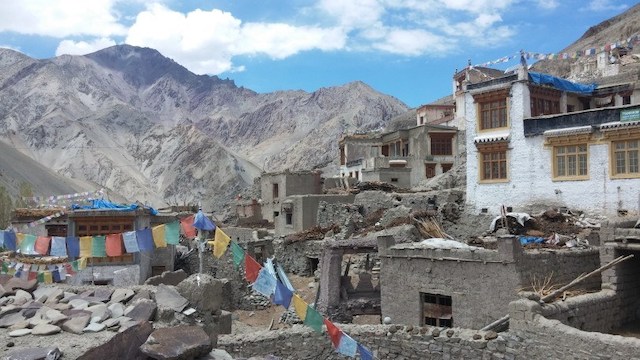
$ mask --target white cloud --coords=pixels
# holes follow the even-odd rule
[[[108,38],[97,38],[88,42],[86,41],[82,41],[64,40],[60,42],[56,50],[56,57],[64,54],[73,55],[83,55],[91,53],[99,50],[108,47],[116,45],[115,40]]]
[[[420,55],[428,52],[432,54],[442,53],[449,50],[452,47],[453,43],[447,39],[433,34],[424,30],[416,29],[412,30],[398,29],[391,29],[386,35],[382,41],[374,43],[373,47],[390,53],[414,56]]]
[[[551,10],[556,8],[560,5],[559,4],[557,0],[537,0],[538,6],[539,7],[543,9]]]
[[[610,0],[593,0],[587,5],[586,10],[593,11],[620,11],[629,7],[625,4],[620,4]]]
[[[126,27],[119,23],[113,7],[116,0],[54,0],[21,0],[19,1],[0,1],[0,32],[9,31],[25,34],[59,37],[78,35],[103,36],[122,35],[126,33]]]
[[[320,0],[317,6],[320,10],[337,19],[339,24],[346,29],[365,28],[378,22],[378,21],[385,11],[385,9],[381,2],[377,0]]]
[[[241,71],[245,68],[237,68],[233,65],[232,58],[239,55],[266,55],[274,59],[282,59],[303,51],[315,49],[326,51],[344,48],[347,35],[338,28],[323,28],[307,26],[295,26],[282,23],[243,23],[230,13],[215,9],[208,11],[198,9],[185,14],[170,9],[161,4],[153,4],[138,15],[127,36],[126,44],[151,47],[174,59],[194,72],[199,73],[218,74],[225,71]]]

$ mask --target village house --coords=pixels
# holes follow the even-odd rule
[[[427,124],[436,125],[454,126],[453,121],[455,118],[455,104],[453,96],[448,96],[430,103],[420,106],[416,111],[416,125],[419,126]]]
[[[421,181],[443,173],[452,168],[457,162],[458,153],[457,138],[457,130],[452,127],[428,124],[382,134],[352,135],[343,136],[339,142],[339,149],[340,163],[339,176],[356,178],[361,181],[378,181],[390,183],[401,188],[409,188],[416,185]]]
[[[640,138],[640,93],[636,79],[617,84],[587,85],[577,84],[549,75],[530,72],[521,65],[517,70],[483,82],[472,83],[456,78],[461,87],[456,93],[458,109],[464,109],[456,113],[458,119],[465,122],[467,158],[467,206],[475,211],[498,214],[502,205],[521,211],[528,211],[538,205],[574,208],[604,215],[638,213],[639,185],[640,172],[638,161]]]
[[[260,180],[261,200],[260,198],[262,218],[271,223],[278,223],[282,211],[281,206],[284,199],[291,195],[322,194],[322,182],[321,173],[316,171],[305,171],[295,172],[285,171],[277,173],[265,173],[261,175]]]

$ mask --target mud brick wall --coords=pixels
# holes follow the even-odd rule
[[[546,277],[551,276],[551,284],[558,287],[567,284],[582,274],[590,272],[600,267],[600,256],[598,248],[590,249],[566,249],[554,251],[543,251],[533,250],[525,251],[522,257],[516,265],[521,276],[521,280],[523,287],[530,287],[534,280],[539,284],[543,283]],[[591,277],[576,287],[576,289],[597,290],[601,289],[601,277],[599,274]]]

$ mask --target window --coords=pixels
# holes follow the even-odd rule
[[[622,105],[630,105],[631,103],[631,96],[629,95],[625,95],[627,96],[622,96]]]
[[[393,183],[397,183],[398,182],[398,178],[392,178],[389,180]]]
[[[640,176],[639,165],[639,159],[640,139],[631,139],[633,140],[612,141],[612,155],[613,153],[612,164],[613,176],[622,177],[635,177]]]
[[[435,164],[425,164],[425,177],[427,178],[431,178],[435,176],[436,175]]]
[[[588,159],[587,144],[580,144],[576,145],[555,146],[553,149],[554,151],[554,178],[558,179],[567,178],[586,178],[588,174]]]
[[[506,149],[504,150],[497,150],[485,152],[480,152],[481,160],[481,180],[485,181],[496,180],[500,180],[507,179],[507,168]]]
[[[491,129],[498,128],[507,127],[507,102],[505,97],[501,99],[495,100],[479,103],[480,115],[480,130]]]
[[[449,163],[443,163],[441,164],[442,168],[442,172],[444,173],[447,172],[452,168],[453,164]]]
[[[123,217],[114,218],[108,217],[110,218],[76,218],[76,237],[116,234],[134,230],[134,218],[121,218]],[[134,254],[123,254],[122,256],[110,257],[94,257],[89,260],[91,264],[96,265],[130,264],[134,263]]]
[[[420,116],[420,125],[423,125],[424,123],[424,116]]]
[[[278,183],[274,183],[272,186],[272,195],[274,199],[275,199],[279,197],[279,185]]]
[[[453,153],[452,141],[453,135],[451,134],[430,134],[431,142],[431,155],[452,155]]]
[[[532,97],[531,100],[531,116],[534,117],[544,115],[556,114],[560,113],[560,105],[559,99],[538,98]]]
[[[286,215],[286,225],[292,225],[292,213],[288,212],[284,215]]]
[[[442,327],[453,327],[452,310],[452,297],[438,294],[420,293],[422,309],[422,314],[421,325],[428,325]]]

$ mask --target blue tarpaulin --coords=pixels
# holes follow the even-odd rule
[[[196,214],[195,216],[193,225],[196,229],[208,231],[212,231],[215,230],[215,224],[201,211],[203,210],[199,210]]]
[[[596,84],[588,84],[590,85],[576,83],[557,77],[551,75],[533,72],[528,72],[529,80],[535,84],[548,85],[552,86],[559,90],[588,95],[592,94],[596,88]]]
[[[519,239],[521,245],[532,244],[539,244],[544,243],[545,240],[544,239],[540,237],[528,236],[520,236]]]
[[[107,200],[101,199],[92,200],[91,205],[83,205],[73,204],[72,207],[73,210],[104,210],[127,211],[132,211],[138,209],[140,206],[137,204],[133,204],[127,205],[114,203]],[[150,207],[144,207],[150,210],[153,215],[157,215],[157,210]]]

